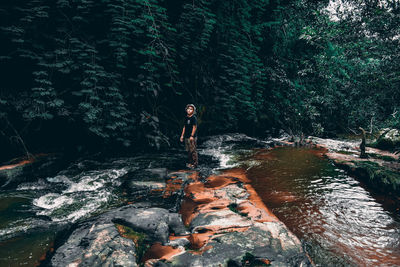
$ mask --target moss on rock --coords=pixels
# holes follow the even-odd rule
[[[127,226],[121,224],[115,223],[115,225],[117,229],[121,236],[130,239],[135,243],[136,251],[137,254],[136,257],[138,265],[141,261],[143,256],[150,246],[146,241],[149,237],[145,234],[140,232],[135,231],[131,228]]]
[[[400,195],[400,173],[393,171],[374,162],[368,161],[353,161],[355,166],[354,171],[358,175],[363,176],[361,177],[366,179],[364,180],[371,185],[379,191],[384,192],[391,192],[397,194],[395,195]]]

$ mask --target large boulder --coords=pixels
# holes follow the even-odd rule
[[[165,209],[161,208],[134,208],[134,206],[126,206],[110,213],[110,215],[105,215],[114,222],[120,223],[129,227],[135,230],[138,230],[145,233],[152,238],[152,241],[157,241],[165,244],[169,242],[168,237],[170,233],[170,229],[175,235],[183,235],[187,234],[186,228],[184,226],[180,216],[176,213],[172,213]]]
[[[383,130],[382,130],[376,142],[376,147],[381,149],[392,150],[397,149],[395,148],[400,148],[400,130],[396,129],[385,129]]]

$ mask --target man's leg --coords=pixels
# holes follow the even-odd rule
[[[190,149],[191,155],[191,164],[195,167],[197,167],[198,163],[198,159],[197,146],[197,137],[194,137],[194,139],[191,143]]]
[[[186,164],[191,164],[192,158],[191,153],[192,155],[191,149],[190,140],[189,138],[185,138],[184,140],[185,144],[185,149],[187,152],[187,161],[188,163]]]

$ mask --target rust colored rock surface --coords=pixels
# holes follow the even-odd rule
[[[272,262],[278,266],[290,266],[295,262],[309,262],[302,249],[300,242],[265,205],[252,186],[244,170],[240,168],[234,168],[209,176],[203,181],[196,179],[191,179],[184,189],[184,198],[179,212],[185,225],[190,229],[191,234],[183,236],[170,235],[170,243],[175,243],[183,238],[188,240],[189,244],[185,246],[184,250],[172,256],[165,264],[175,266],[219,266],[226,265],[228,261],[235,262],[240,265],[247,252],[256,255],[259,263],[268,264]],[[156,263],[148,261],[147,265]],[[196,177],[197,173],[191,175]],[[175,178],[179,177],[178,173]]]
[[[156,243],[151,246],[149,250],[148,249],[143,257],[143,261],[145,262],[151,259],[168,260],[169,260],[173,257],[183,252],[185,250],[182,248],[174,248],[170,246],[164,246],[160,243]]]

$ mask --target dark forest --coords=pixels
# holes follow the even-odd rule
[[[319,136],[330,136],[357,131],[360,126],[371,132],[382,127],[400,127],[399,52],[399,3],[388,1],[385,5],[378,1],[345,1],[349,8],[345,9],[336,8],[327,9],[329,1],[249,1],[239,0],[223,1],[207,0],[191,1],[129,0],[102,1],[80,0],[57,0],[5,1],[0,6],[1,70],[0,112],[1,134],[2,160],[36,151],[93,149],[130,150],[168,147],[177,145],[186,103],[193,103],[198,107],[199,135],[239,131],[257,137],[282,129],[291,134],[311,134]]]

